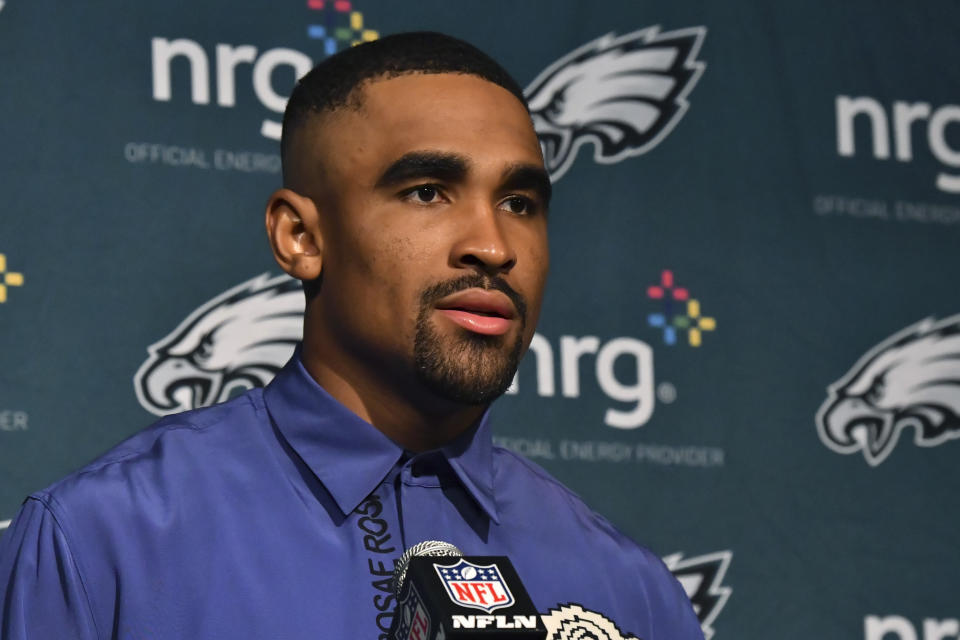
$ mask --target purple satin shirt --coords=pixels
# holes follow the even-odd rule
[[[0,542],[0,636],[6,640],[35,639],[329,639],[380,638],[389,627],[395,602],[389,588],[394,562],[408,546],[429,539],[450,541],[469,555],[508,555],[540,612],[580,606],[588,623],[599,628],[607,618],[623,633],[647,640],[699,640],[703,637],[689,601],[678,583],[655,555],[628,539],[537,465],[492,444],[488,419],[444,449],[413,456],[327,394],[304,370],[297,354],[270,384],[220,405],[164,418],[53,486],[30,496]]]

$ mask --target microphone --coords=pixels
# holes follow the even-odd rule
[[[440,541],[425,541],[413,546],[405,552],[397,563],[393,576],[393,587],[398,603],[388,635],[389,640],[546,640],[547,631],[509,559],[503,556],[465,556],[452,544]]]

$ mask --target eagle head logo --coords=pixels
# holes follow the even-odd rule
[[[553,640],[640,640],[635,636],[625,633],[611,620],[599,612],[587,609],[577,604],[569,603],[556,606],[540,617],[547,631],[547,638]]]
[[[555,182],[571,167],[580,146],[592,141],[595,162],[609,164],[646,152],[660,142],[680,120],[688,107],[686,97],[693,88],[705,68],[705,63],[695,60],[706,33],[705,27],[695,27],[664,33],[654,26],[619,36],[610,33],[587,43],[559,59],[544,70],[525,90],[537,135],[540,140],[546,167]]]
[[[700,623],[705,640],[710,640],[714,634],[713,623],[724,607],[732,592],[732,588],[722,584],[732,559],[732,551],[724,550],[685,559],[682,553],[676,553],[662,558],[667,567],[678,580],[689,598]]]
[[[262,274],[227,290],[196,309],[170,334],[148,347],[149,357],[141,366],[134,377],[135,391],[142,406],[156,415],[164,415],[208,405],[225,400],[236,392],[266,385],[291,356],[302,335],[304,298],[300,282],[285,275],[273,276]]]
[[[819,410],[816,417],[819,437],[826,446],[839,453],[848,454],[860,451],[871,466],[879,465],[892,452],[903,429],[914,427],[914,444],[930,448],[951,439],[960,438],[960,314],[938,321],[929,317],[895,334],[872,349],[859,360],[845,376],[828,387],[828,397]]]

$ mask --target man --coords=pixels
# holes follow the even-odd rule
[[[270,385],[218,406],[166,418],[52,487],[30,497],[1,543],[2,638],[383,638],[396,604],[389,588],[393,563],[403,550],[423,540],[448,540],[469,555],[509,555],[539,610],[577,611],[587,638],[632,634],[645,640],[702,638],[688,599],[658,558],[634,544],[538,467],[492,444],[486,409],[507,388],[536,325],[548,265],[547,222],[550,185],[522,92],[502,68],[470,45],[439,34],[404,34],[365,44],[327,59],[298,83],[285,113],[283,141],[284,185],[267,202],[266,228],[275,257],[285,272],[303,281],[307,298],[302,346]]]

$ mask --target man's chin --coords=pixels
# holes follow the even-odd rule
[[[519,361],[521,342],[520,337],[491,336],[460,330],[456,336],[439,336],[435,334],[428,336],[418,336],[415,346],[415,361],[417,374],[423,383],[437,395],[460,404],[471,405],[487,404],[503,394],[510,387]]]

